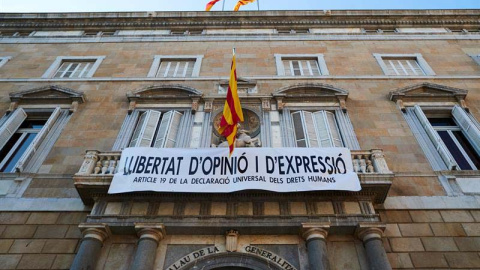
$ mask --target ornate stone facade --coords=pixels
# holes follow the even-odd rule
[[[480,269],[480,175],[475,158],[480,151],[476,135],[480,130],[480,66],[472,58],[480,55],[479,10],[380,10],[376,11],[321,11],[187,12],[78,13],[62,14],[0,14],[0,116],[0,133],[14,116],[22,119],[12,133],[21,134],[21,121],[44,121],[46,128],[19,166],[5,157],[19,145],[7,144],[0,149],[0,202],[0,269],[229,269],[402,269]],[[150,111],[181,114],[176,127],[175,148],[204,148],[220,142],[214,128],[216,117],[223,109],[230,65],[232,47],[236,47],[240,99],[251,121],[246,126],[253,140],[261,142],[261,147],[297,147],[299,139],[293,114],[302,112],[321,113],[330,119],[328,142],[335,146],[334,130],[338,131],[340,144],[351,149],[354,170],[358,174],[362,188],[359,192],[329,191],[293,192],[281,193],[253,190],[225,194],[167,193],[144,192],[123,194],[107,194],[108,189],[124,148],[131,145],[142,115]],[[469,169],[437,140],[435,125],[427,123],[429,118],[454,120],[457,125],[449,134],[460,131],[472,145],[471,149],[462,146],[464,158],[471,151]],[[2,166],[12,163],[12,169]]]

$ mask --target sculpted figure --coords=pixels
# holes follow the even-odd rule
[[[238,130],[235,143],[235,147],[241,148],[242,147],[261,147],[261,142],[259,138],[252,139],[249,135],[247,130]],[[212,144],[212,147],[228,147],[228,141],[225,140],[218,144],[219,145]]]

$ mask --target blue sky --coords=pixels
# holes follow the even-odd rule
[[[0,12],[74,12],[97,11],[202,11],[209,0],[97,0],[0,0]],[[283,10],[287,9],[300,10],[324,10],[347,9],[467,9],[480,9],[480,0],[292,0],[259,0],[260,10]],[[225,10],[232,10],[238,0],[225,0]],[[241,10],[257,10],[257,3],[253,3],[241,8]],[[217,5],[211,10],[215,11],[222,10],[223,0],[215,4]]]

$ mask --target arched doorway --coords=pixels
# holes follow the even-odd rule
[[[220,253],[204,257],[188,265],[185,269],[192,270],[282,270],[280,267],[269,261],[260,257],[254,255],[243,253]]]

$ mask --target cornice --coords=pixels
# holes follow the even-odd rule
[[[0,13],[0,28],[50,29],[95,28],[110,29],[108,28],[123,29],[135,28],[139,29],[156,27],[183,28],[242,27],[286,27],[290,26],[301,27],[307,27],[317,26],[321,27],[370,26],[410,26],[414,25],[431,26],[440,25],[444,27],[455,25],[465,25],[476,26],[480,25],[480,10],[374,10],[356,11],[267,11],[245,12],[141,12],[93,13],[28,13],[24,14]]]

